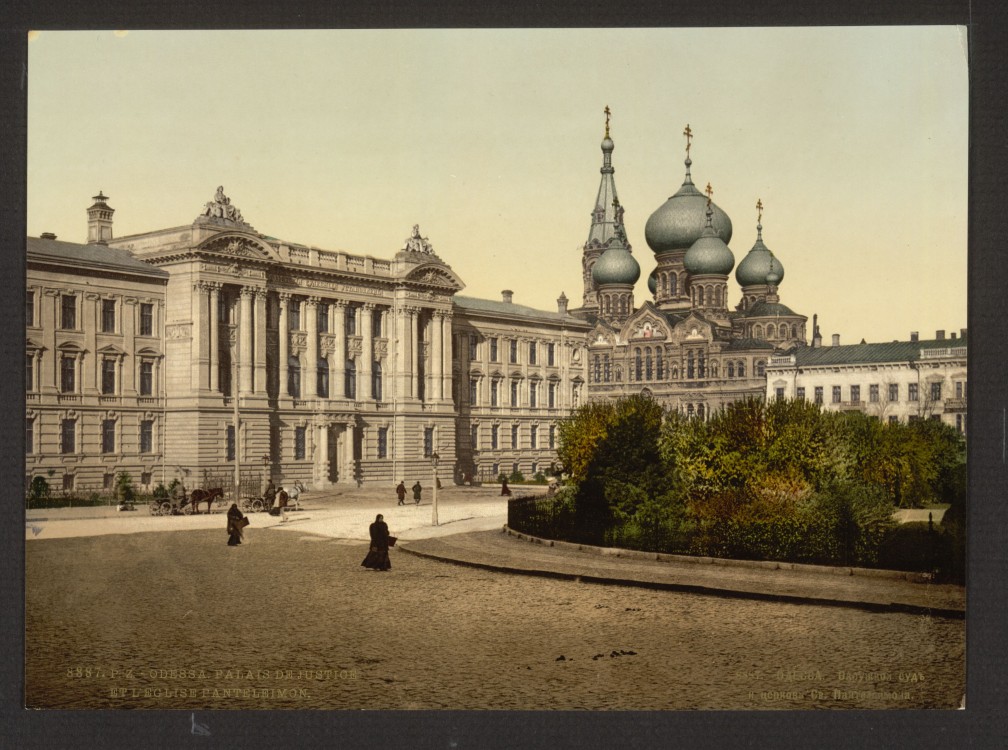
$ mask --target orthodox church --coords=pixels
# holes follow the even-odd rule
[[[587,341],[588,354],[587,393],[593,400],[645,392],[686,414],[702,418],[728,403],[748,397],[763,398],[766,389],[765,368],[774,352],[806,345],[806,318],[781,303],[778,289],[784,277],[784,267],[762,240],[762,201],[757,202],[756,242],[737,266],[730,246],[733,230],[729,216],[711,200],[713,190],[708,182],[705,196],[692,182],[690,149],[693,133],[687,124],[684,134],[687,138],[684,180],[680,188],[650,215],[645,226],[645,237],[656,263],[647,280],[652,299],[635,308],[633,289],[642,272],[625,235],[623,210],[616,189],[607,109],[600,184],[582,260],[584,290],[581,308],[571,311],[592,325]],[[729,308],[728,278],[734,268],[742,297],[734,309]]]

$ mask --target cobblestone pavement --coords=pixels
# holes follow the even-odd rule
[[[617,557],[612,550],[581,551],[574,545],[551,546],[497,531],[470,532],[406,543],[404,549],[430,558],[513,572],[537,573],[589,581],[621,581],[665,589],[783,600],[801,599],[830,604],[858,606],[874,609],[886,608],[956,617],[965,616],[965,588],[961,586],[914,582],[894,577],[891,572],[860,570],[856,576],[840,572],[851,569],[802,566],[791,569],[770,569],[759,563],[748,565],[741,561],[677,562],[664,555],[659,563],[654,556],[637,553]]]
[[[365,543],[305,533],[297,521],[277,530],[253,522],[242,547],[227,547],[224,529],[31,539],[26,545],[26,697],[28,706],[72,708],[326,708],[663,709],[674,708],[958,708],[965,688],[963,620],[792,603],[753,601],[511,574],[451,565],[392,550],[393,571],[385,573],[361,569]]]

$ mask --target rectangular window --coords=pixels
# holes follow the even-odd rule
[[[101,392],[105,395],[115,394],[115,380],[116,360],[108,358],[103,358],[102,362],[101,379]]]
[[[62,488],[64,492],[72,492],[75,487],[75,476],[72,474],[64,474],[62,484]]]
[[[383,336],[382,329],[382,310],[376,309],[372,311],[372,336],[375,338],[379,338]]]
[[[433,456],[433,446],[434,430],[432,427],[424,428],[424,457],[429,458]]]
[[[529,404],[530,408],[537,408],[538,386],[538,382],[531,382],[529,385]]]
[[[492,465],[492,474],[495,479],[499,474],[499,463],[495,462]]]
[[[822,405],[824,400],[823,395],[823,387],[817,385],[814,389],[814,403]]]
[[[289,329],[292,331],[297,331],[301,330],[301,301],[296,299],[291,299],[288,308],[288,313]]]
[[[919,399],[918,384],[914,383],[910,383],[908,386],[908,400],[912,402],[917,402]]]
[[[75,388],[76,358],[72,356],[65,356],[61,357],[60,372],[60,389],[62,393],[71,393],[75,392]]]
[[[153,304],[147,303],[140,303],[140,336],[153,336]]]
[[[529,364],[533,365],[537,364],[537,346],[536,342],[530,342],[529,347]]]
[[[61,328],[65,330],[76,330],[76,297],[73,295],[61,295]]]
[[[499,384],[500,380],[496,378],[491,380],[491,407],[497,407],[499,404]]]
[[[851,403],[860,403],[860,385],[850,385],[850,399]]]
[[[530,449],[538,449],[538,429],[536,425],[532,425],[530,429]]]
[[[386,427],[379,427],[377,433],[377,458],[382,459],[387,458],[388,428]]]
[[[142,472],[140,482],[142,486],[147,487],[151,485],[152,480],[152,476],[151,472]]]
[[[513,408],[518,406],[518,380],[512,380],[511,384],[510,403]]]
[[[478,382],[477,378],[470,378],[469,383],[469,403],[473,405],[477,404]]]
[[[958,380],[955,384],[955,395],[956,399],[963,399],[963,382]]]
[[[935,382],[930,384],[931,400],[934,401],[942,401],[942,382]]]
[[[498,447],[499,425],[492,425],[491,430],[491,448],[497,451]]]
[[[75,453],[75,430],[76,422],[72,419],[63,419],[61,422],[61,433],[60,452],[63,454],[71,454]]]
[[[805,387],[796,387],[796,399],[804,401],[805,399]]]
[[[477,339],[475,335],[468,335],[468,340],[469,360],[477,360]]]
[[[111,490],[114,485],[114,473],[104,473],[103,476],[103,490]]]
[[[319,303],[317,307],[317,327],[319,333],[329,333],[329,305],[325,303]]]
[[[115,333],[115,300],[103,299],[101,302],[101,331],[104,333]]]
[[[888,398],[890,402],[897,402],[899,399],[899,388],[898,384],[890,383],[888,386]]]
[[[28,353],[26,356],[26,378],[25,382],[27,391],[35,391],[34,382],[35,384],[34,375],[34,362],[35,358],[33,353]]]
[[[26,450],[26,454],[34,454],[34,418],[26,418],[26,438],[25,442]]]
[[[235,460],[235,452],[236,448],[235,443],[235,429],[233,425],[229,425],[227,428],[226,437],[226,460],[230,462]]]
[[[934,414],[930,416],[930,420],[934,422],[941,422],[941,415],[935,414]]]
[[[517,339],[511,339],[509,343],[509,362],[512,364],[516,364],[518,360],[517,359],[518,343]]]
[[[516,450],[519,446],[519,425],[511,425],[511,448]]]
[[[872,403],[879,403],[879,388],[878,384],[873,384],[869,386],[869,401]]]
[[[556,408],[556,392],[557,384],[554,382],[550,382],[548,388],[548,408]]]
[[[890,415],[888,418],[888,423],[891,425],[895,425],[899,423],[899,421],[898,417],[894,415]]]
[[[30,327],[34,326],[34,291],[29,289],[26,293],[26,306],[25,311],[26,321],[26,325]]]
[[[152,385],[153,363],[149,361],[143,361],[140,365],[140,380],[139,395],[144,396],[151,396],[153,391]]]
[[[346,335],[356,335],[357,332],[356,327],[356,306],[348,305],[345,311],[345,331]]]
[[[102,424],[101,451],[104,454],[110,454],[115,452],[115,420],[109,419],[103,419]]]
[[[555,449],[555,444],[556,430],[555,425],[549,425],[549,449]]]
[[[498,362],[498,339],[495,337],[489,339],[489,346],[490,362]]]
[[[145,454],[153,452],[153,421],[149,420],[144,420],[140,422],[140,453]]]
[[[294,456],[295,460],[304,460],[306,455],[306,427],[302,426],[295,427],[295,435]]]
[[[547,365],[551,367],[555,365],[555,343],[547,343]]]
[[[832,386],[832,403],[841,403],[841,386]]]
[[[478,450],[478,425],[471,425],[470,440],[470,444],[471,450],[475,451]]]

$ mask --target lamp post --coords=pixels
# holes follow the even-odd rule
[[[437,452],[434,452],[431,457],[432,470],[433,474],[433,494],[432,517],[432,526],[438,526],[438,492],[437,469],[439,460],[439,456]]]

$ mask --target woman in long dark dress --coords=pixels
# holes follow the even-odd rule
[[[389,570],[391,566],[388,552],[389,544],[389,532],[387,524],[383,520],[383,516],[378,514],[374,523],[369,525],[370,541],[369,551],[361,566],[377,570]]]
[[[243,529],[247,522],[243,514],[238,508],[236,504],[232,504],[227,513],[227,531],[229,535],[228,543],[229,547],[242,544]]]

